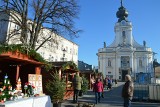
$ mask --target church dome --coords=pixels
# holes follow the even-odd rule
[[[121,22],[123,20],[127,21],[128,13],[129,12],[125,9],[127,8],[124,8],[121,4],[121,6],[117,12],[116,15],[118,19],[119,17],[118,22]]]

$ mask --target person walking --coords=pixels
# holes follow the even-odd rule
[[[108,84],[107,91],[108,89],[111,90],[112,86],[112,81],[109,77],[108,80]]]
[[[97,78],[95,83],[94,86],[93,90],[95,93],[95,98],[96,104],[100,103],[103,90],[103,83],[102,83],[100,78]]]
[[[115,86],[117,87],[118,82],[116,78],[115,81]]]
[[[108,86],[108,77],[106,75],[106,78],[104,80],[104,89],[109,89],[107,88]]]
[[[73,86],[74,92],[73,99],[73,103],[78,103],[78,99],[79,93],[81,89],[81,87],[83,83],[82,77],[79,76],[79,72],[76,72],[76,74],[73,79]]]
[[[122,95],[124,102],[124,107],[131,107],[131,102],[133,95],[134,85],[131,79],[131,76],[127,74],[125,77],[125,81],[126,81],[122,89]]]
[[[95,80],[94,76],[92,76],[90,82],[91,80],[91,88],[92,90],[95,82]]]

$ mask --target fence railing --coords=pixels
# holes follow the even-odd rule
[[[149,85],[149,99],[152,100],[160,101],[160,85]]]
[[[160,85],[152,84],[135,84],[134,87],[134,91],[133,100],[146,101],[152,100],[153,101],[160,101]]]

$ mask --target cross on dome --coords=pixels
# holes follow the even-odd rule
[[[123,20],[127,21],[128,13],[128,12],[124,6],[123,8],[123,0],[121,0],[121,6],[118,10],[116,14],[117,18],[118,18],[118,22],[121,22]]]
[[[123,0],[121,0],[121,7],[123,4]]]

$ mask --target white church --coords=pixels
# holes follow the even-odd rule
[[[111,44],[107,46],[106,45],[105,41],[104,44],[103,48],[98,49],[98,54],[97,52],[98,60],[98,67],[99,65],[98,71],[103,73],[103,76],[106,77],[106,76],[113,79],[117,79],[121,81],[124,81],[125,77],[126,74],[130,74],[132,77],[134,81],[149,82],[151,77],[153,77],[154,73],[153,66],[153,53],[152,49],[146,46],[146,41],[143,41],[143,45],[140,44],[135,41],[133,36],[132,33],[132,23],[127,19],[128,15],[128,11],[126,9],[122,4],[122,2],[121,1],[121,5],[116,14],[116,15],[118,19],[118,23],[117,21],[114,27],[115,37],[115,38],[112,44]]]

